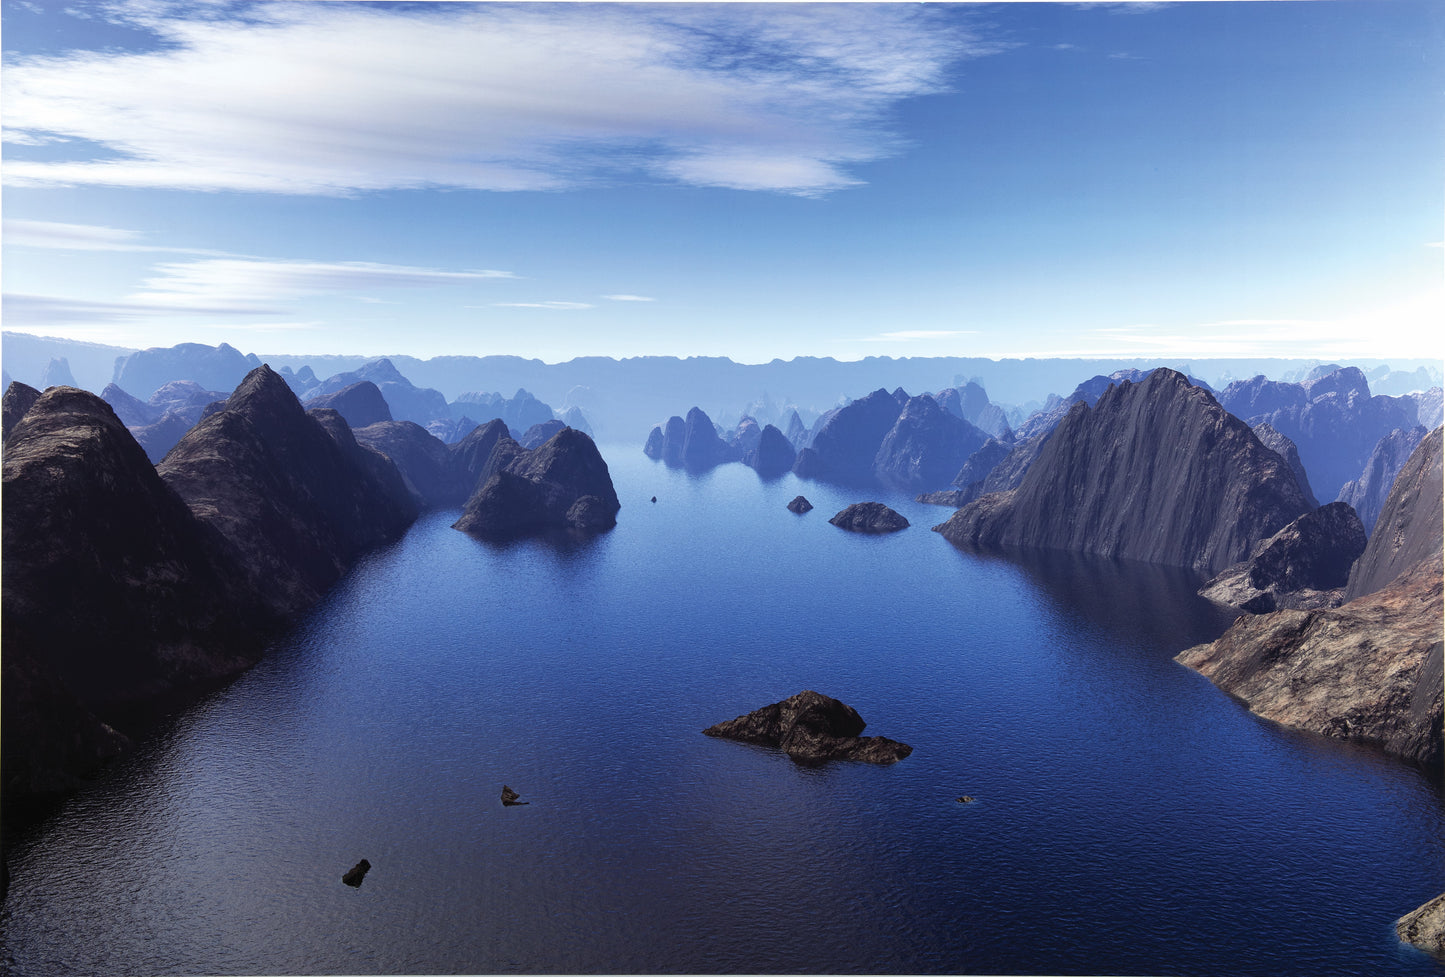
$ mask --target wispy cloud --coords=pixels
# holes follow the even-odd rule
[[[609,294],[600,296],[604,299],[621,302],[653,302],[656,300],[652,297],[628,294]]]
[[[158,275],[145,281],[143,291],[129,298],[134,302],[175,309],[220,308],[262,314],[277,313],[276,304],[313,295],[397,287],[411,288],[463,285],[491,279],[515,278],[509,271],[450,271],[367,262],[275,261],[236,259],[212,259],[192,262],[165,263],[157,266]]]
[[[145,252],[160,252],[226,256],[224,252],[202,249],[164,246],[144,243],[135,231],[105,226],[8,218],[3,221],[4,245],[48,249],[92,251]]]
[[[210,307],[198,305],[180,309],[173,305],[126,300],[118,301],[99,301],[23,293],[4,293],[3,298],[3,316],[7,327],[31,327],[130,322],[161,316],[173,316],[180,312],[190,315],[224,316],[253,314],[253,310],[216,306]]]
[[[517,308],[528,308],[558,310],[580,310],[594,308],[592,304],[579,302],[565,301],[542,301],[538,302],[505,302],[493,303],[492,307]]]
[[[641,176],[694,185],[817,195],[857,184],[849,166],[898,153],[903,148],[888,127],[889,113],[901,99],[941,91],[949,62],[993,53],[1003,47],[965,29],[959,16],[919,5],[759,5],[260,4],[173,7],[148,3],[122,8],[131,21],[159,34],[165,46],[148,52],[77,51],[54,57],[6,58],[3,115],[14,144],[64,139],[100,146],[105,157],[44,161],[6,158],[6,179],[13,185],[96,185],[341,195],[396,188],[553,189]]]

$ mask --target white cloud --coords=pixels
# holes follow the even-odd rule
[[[539,302],[505,302],[493,303],[493,307],[524,308],[531,308],[557,310],[578,310],[594,308],[592,304],[587,303],[564,301],[543,301]]]
[[[262,314],[277,312],[270,304],[320,294],[393,287],[427,287],[468,284],[484,280],[515,277],[509,272],[489,270],[473,271],[452,271],[364,262],[274,261],[224,258],[180,263],[167,263],[157,266],[158,275],[145,281],[145,290],[131,297],[130,301],[174,309],[219,308]]]
[[[166,304],[127,300],[119,301],[100,301],[21,293],[4,293],[3,298],[3,314],[6,326],[30,327],[127,322],[178,314],[229,315],[248,314],[253,310],[198,305],[184,308]]]
[[[84,139],[103,148],[103,157],[57,161],[6,159],[6,180],[13,185],[94,185],[329,194],[400,188],[553,189],[645,175],[694,185],[816,194],[858,184],[846,167],[900,151],[885,122],[900,99],[942,90],[944,67],[952,60],[1001,50],[962,29],[958,16],[920,5],[561,5],[455,4],[381,7],[338,3],[171,9],[144,4],[124,9],[167,43],[148,52],[80,51],[52,57],[6,57],[3,112],[14,142]]]
[[[6,218],[3,222],[3,238],[5,245],[49,249],[93,251],[162,252],[213,255],[224,255],[224,252],[202,249],[170,247],[140,243],[137,232],[105,226]]]
[[[600,296],[610,301],[629,302],[652,302],[656,300],[652,297],[628,294],[609,294]]]

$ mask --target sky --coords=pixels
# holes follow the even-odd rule
[[[272,354],[520,355],[556,362],[580,356],[719,355],[750,363],[798,356],[1441,357],[1445,343],[1445,5],[1435,0],[1276,2],[898,4],[318,3],[0,0],[4,329],[139,348],[195,341]]]

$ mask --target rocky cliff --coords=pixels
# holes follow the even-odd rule
[[[897,422],[902,405],[894,395],[881,388],[821,418],[813,433],[809,447],[799,450],[793,471],[801,477],[850,483],[874,481],[873,464],[885,437]]]
[[[664,425],[654,428],[644,449],[647,456],[675,467],[684,467],[694,471],[703,471],[729,461],[741,460],[742,451],[719,438],[716,426],[705,412],[695,406],[689,410],[685,419],[673,415]]]
[[[1442,504],[1441,431],[1439,427],[1422,441],[1397,479],[1365,552],[1353,567],[1345,594],[1352,599],[1336,609],[1303,611],[1289,610],[1240,618],[1218,641],[1181,652],[1177,660],[1199,671],[1261,715],[1286,725],[1332,736],[1370,742],[1412,760],[1438,765],[1442,758]]]
[[[494,453],[505,453],[511,458],[483,483],[467,502],[460,519],[453,526],[457,529],[485,539],[505,540],[557,530],[596,532],[613,527],[620,507],[606,464],[590,438],[568,427],[535,450],[527,451],[508,438],[498,440]]]
[[[310,397],[304,405],[309,409],[322,408],[335,410],[342,415],[353,430],[359,430],[374,424],[394,421],[388,404],[379,387],[370,380],[361,380],[331,392]]]
[[[8,440],[12,428],[31,408],[41,395],[39,390],[17,381],[11,381],[6,387],[0,412],[3,416],[3,436],[3,440]]]
[[[1365,549],[1367,538],[1359,518],[1347,503],[1337,501],[1310,511],[1254,547],[1249,559],[1227,569],[1200,589],[1201,596],[1257,613],[1288,607],[1301,608],[1336,606],[1342,602],[1352,565]]]
[[[908,491],[942,489],[955,477],[965,462],[989,440],[989,436],[968,421],[945,410],[930,396],[918,396],[908,400],[891,427],[883,437],[872,461],[871,469],[885,484]]]
[[[376,451],[390,459],[399,471],[412,498],[421,508],[441,508],[463,505],[475,484],[475,477],[468,482],[459,461],[461,456],[449,450],[448,446],[413,421],[380,421],[353,431],[357,442]]]
[[[957,545],[1013,546],[1061,549],[1181,566],[1212,574],[1247,557],[1254,544],[1279,530],[1308,509],[1293,475],[1281,456],[1265,447],[1243,422],[1224,411],[1209,393],[1173,370],[1157,369],[1140,383],[1125,381],[1106,390],[1093,408],[1077,403],[1055,429],[1016,489],[979,497],[935,529]]]
[[[1358,514],[1367,533],[1372,532],[1395,479],[1427,432],[1425,427],[1417,426],[1409,430],[1395,429],[1377,442],[1363,470],[1357,478],[1345,484],[1340,492],[1339,500],[1350,504]]]
[[[221,409],[200,421],[171,451],[156,470],[203,522],[214,529],[231,547],[246,577],[278,615],[290,616],[314,603],[363,552],[399,537],[416,515],[393,465],[390,476],[380,480],[374,456],[356,444],[344,422],[329,428],[306,412],[282,377],[263,365],[249,373]]]
[[[1261,422],[1252,426],[1252,430],[1264,445],[1279,454],[1286,462],[1294,474],[1304,496],[1307,505],[1312,508],[1318,508],[1319,504],[1311,489],[1307,473],[1299,456],[1297,446],[1292,441],[1265,422]]]
[[[754,447],[743,455],[743,463],[753,468],[760,474],[766,476],[782,475],[791,469],[796,459],[796,452],[792,444],[780,429],[771,424],[764,426]]]

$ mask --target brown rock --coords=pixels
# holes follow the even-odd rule
[[[1442,894],[1397,921],[1396,930],[1401,940],[1420,948],[1438,957],[1445,958],[1445,894]]]
[[[790,698],[704,729],[705,735],[781,748],[792,759],[801,763],[819,763],[834,759],[854,760],[889,765],[908,756],[913,747],[884,737],[858,735],[867,726],[856,711],[839,701],[811,690],[805,690]]]

